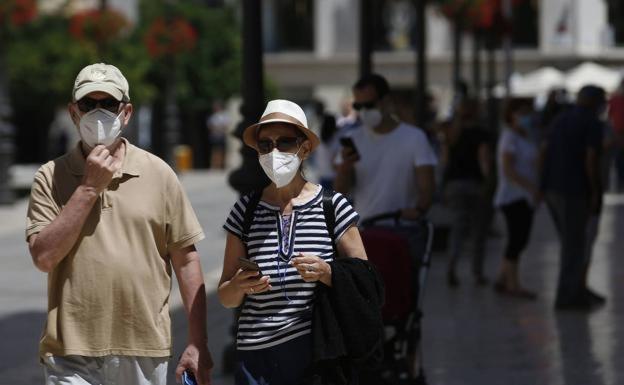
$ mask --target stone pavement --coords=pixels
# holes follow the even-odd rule
[[[624,385],[624,317],[624,294],[621,283],[624,276],[624,265],[620,260],[624,246],[624,196],[608,195],[601,223],[601,234],[596,244],[590,280],[593,287],[608,296],[607,306],[588,313],[555,312],[552,307],[558,268],[558,247],[550,220],[544,208],[539,209],[530,247],[522,258],[522,277],[527,286],[538,291],[541,295],[537,301],[530,302],[502,297],[488,287],[475,287],[469,275],[469,260],[459,261],[461,285],[458,289],[447,288],[445,280],[446,257],[442,254],[434,255],[425,295],[423,327],[423,358],[429,385]],[[45,318],[46,277],[32,266],[23,237],[23,230],[26,202],[22,200],[11,206],[0,207],[0,385],[42,384],[42,378],[36,355],[38,338]],[[216,362],[215,384],[232,384],[231,377],[224,375],[221,369],[223,348],[229,340],[228,335],[232,317],[230,312],[219,305],[215,295],[216,284],[220,274],[224,237],[221,225],[237,194],[227,186],[225,173],[193,172],[180,177],[206,231],[206,239],[198,245],[207,282],[209,343]],[[186,325],[178,294],[174,292],[173,327],[175,356],[182,351],[186,335]],[[497,269],[504,239],[492,237],[488,245],[487,274],[492,277]]]

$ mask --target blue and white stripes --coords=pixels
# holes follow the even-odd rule
[[[322,204],[322,191],[320,187],[315,197],[305,204],[294,206],[290,219],[289,248],[282,251],[282,219],[279,208],[260,201],[254,213],[247,240],[248,257],[259,264],[263,274],[270,275],[272,289],[266,292],[247,296],[244,302],[239,323],[237,339],[238,350],[255,350],[277,345],[302,335],[310,333],[313,300],[316,283],[306,283],[289,263],[290,258],[300,253],[319,256],[328,262],[334,259],[332,241],[326,225]],[[359,217],[345,197],[336,192],[331,199],[335,214],[335,238],[337,242],[348,228],[357,223]],[[232,209],[224,225],[225,229],[243,240],[242,232],[244,214],[250,199],[250,194],[238,200]]]

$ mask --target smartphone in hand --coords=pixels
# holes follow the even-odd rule
[[[358,160],[360,159],[360,155],[351,137],[341,137],[340,140],[340,144],[344,147],[351,149],[355,154],[356,155]]]
[[[243,271],[258,271],[259,273],[259,277],[263,275],[261,270],[258,264],[257,263],[252,261],[247,258],[243,257],[239,257],[238,259],[241,267]]]
[[[194,375],[192,371],[188,369],[183,372],[182,377],[182,384],[185,385],[196,385],[198,384]]]

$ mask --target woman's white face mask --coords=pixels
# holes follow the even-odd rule
[[[269,153],[260,155],[259,158],[259,162],[264,171],[271,181],[279,188],[286,186],[293,180],[302,162],[297,153],[281,152],[275,149]]]
[[[123,111],[117,115],[105,109],[98,108],[85,113],[81,118],[79,124],[79,133],[82,140],[90,147],[94,147],[99,144],[110,146],[120,134],[122,129]]]

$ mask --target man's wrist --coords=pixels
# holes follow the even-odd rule
[[[81,184],[77,189],[80,194],[85,197],[89,199],[94,201],[98,198],[99,194],[97,190],[93,187],[83,184]]]
[[[195,347],[199,350],[207,349],[208,345],[208,340],[207,335],[203,335],[205,336],[196,336],[198,337],[193,336],[189,337],[188,345],[191,345]]]

